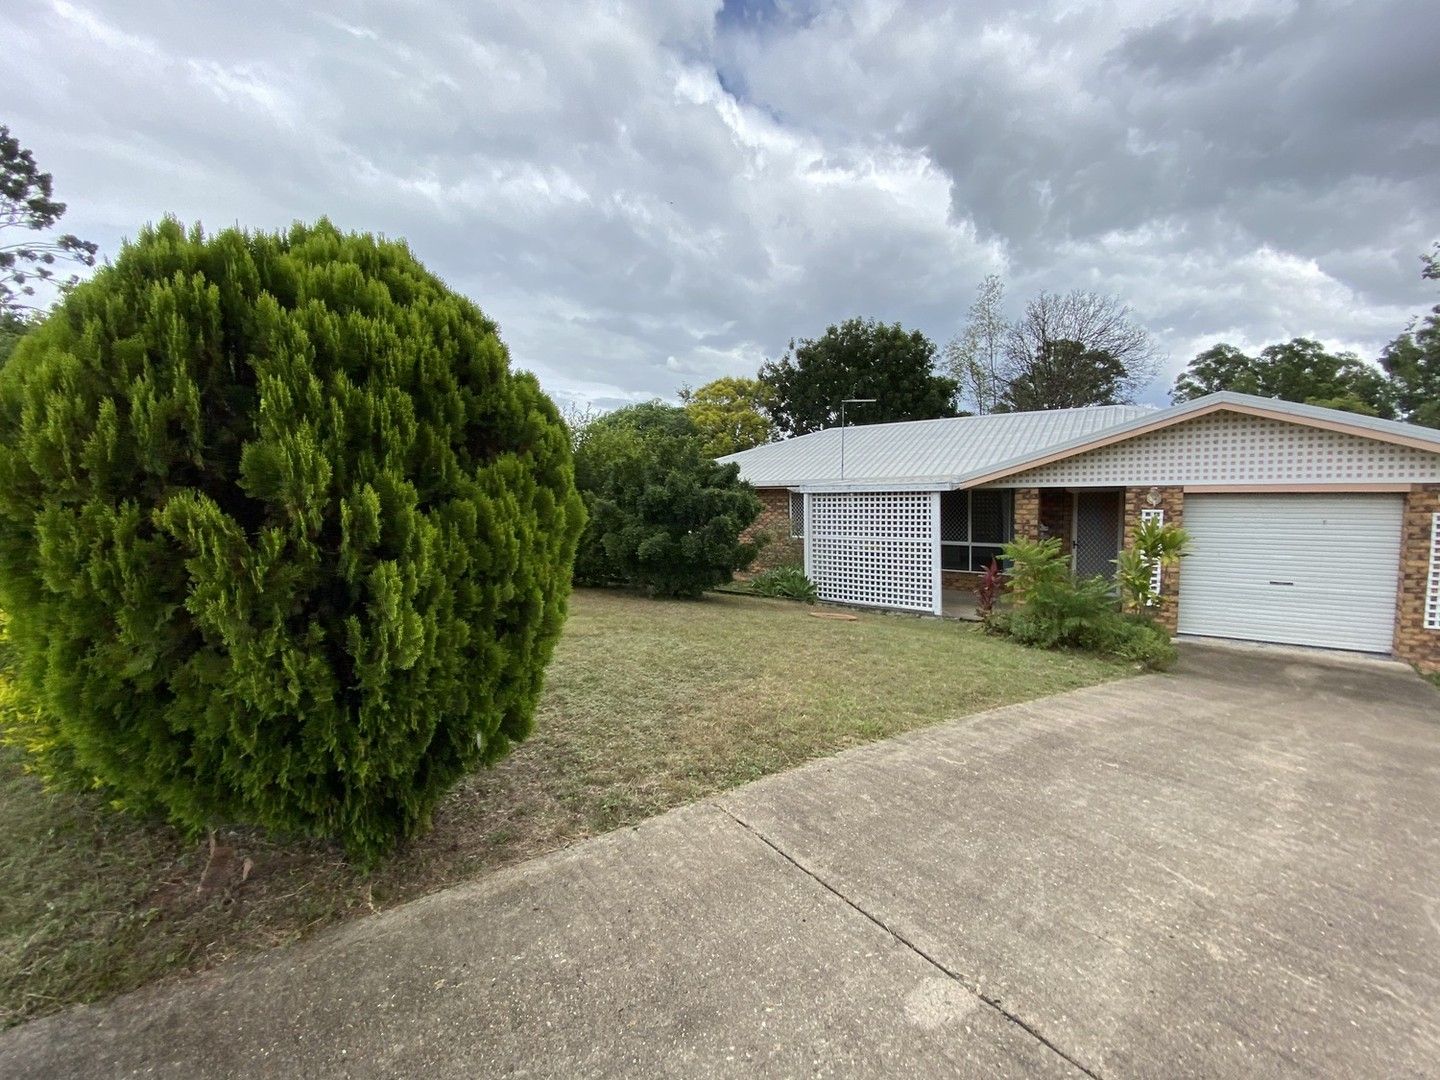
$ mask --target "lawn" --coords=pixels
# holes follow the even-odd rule
[[[696,602],[661,602],[623,593],[580,591],[554,660],[533,737],[496,768],[469,777],[443,803],[432,831],[368,874],[354,870],[327,844],[283,841],[248,830],[223,830],[203,889],[210,848],[162,826],[116,815],[94,797],[44,794],[10,750],[0,755],[0,1024],[12,1024],[70,1004],[104,998],[167,973],[199,970],[229,957],[296,940],[319,927],[397,903],[822,755],[978,710],[1084,686],[1127,673],[1121,665],[1085,656],[1038,652],[988,637],[966,624],[870,612],[851,623],[812,618],[803,604],[718,594]]]

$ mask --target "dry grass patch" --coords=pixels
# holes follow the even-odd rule
[[[223,830],[218,837],[229,867],[209,889],[198,888],[209,856],[207,843],[187,840],[168,828],[115,815],[93,798],[44,794],[11,753],[0,759],[0,1022],[13,1023],[72,1003],[101,999],[170,972],[197,970],[234,955],[296,940],[315,928],[402,901],[825,754],[967,713],[1088,685],[1124,674],[1122,666],[1085,656],[1037,652],[985,636],[965,624],[874,613],[850,623],[810,618],[802,604],[718,594],[697,602],[651,600],[623,593],[580,591],[572,599],[570,620],[555,657],[534,736],[498,767],[467,778],[442,804],[432,830],[370,874],[358,873],[326,844],[284,841],[248,830]]]

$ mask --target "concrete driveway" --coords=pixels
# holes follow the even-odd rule
[[[33,1077],[160,1076],[1132,1076],[1435,1075],[1440,1062],[1440,693],[1401,668],[1187,646],[1178,674],[1140,678],[974,716],[832,758],[319,936],[302,946],[25,1026],[0,1037],[0,1075]]]

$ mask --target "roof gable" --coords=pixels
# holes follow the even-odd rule
[[[1007,486],[1048,487],[1119,486],[1368,486],[1440,481],[1440,452],[1364,437],[1331,428],[1288,421],[1228,408],[1209,410],[1083,451],[1068,453],[1039,466],[1009,474],[997,482]]]
[[[964,487],[1004,481],[1014,482],[1040,466],[1090,452],[1217,413],[1238,414],[1413,449],[1424,455],[1440,454],[1440,431],[1409,424],[1319,407],[1248,395],[1225,392],[1210,395],[1055,446],[1040,448],[1029,454],[968,476]],[[1139,483],[1157,482],[1135,480]]]

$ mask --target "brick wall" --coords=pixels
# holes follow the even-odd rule
[[[1135,530],[1140,522],[1141,510],[1155,508],[1164,510],[1164,523],[1184,527],[1184,502],[1183,489],[1179,487],[1130,487],[1125,489],[1124,525],[1123,546],[1127,549],[1133,545]],[[1162,571],[1159,611],[1155,613],[1156,621],[1173,635],[1178,629],[1178,598],[1183,559],[1180,565],[1166,568]],[[1158,494],[1158,506],[1153,506],[1149,495],[1153,491]]]
[[[1040,488],[1017,488],[1014,494],[1014,535],[1016,539],[1025,539],[1036,540],[1040,539]]]
[[[1394,649],[1396,655],[1428,673],[1440,671],[1440,630],[1425,629],[1424,614],[1428,586],[1433,515],[1440,512],[1440,485],[1429,485],[1410,492],[1406,498],[1403,521],[1400,573],[1397,591],[1397,607]]]
[[[1038,519],[1041,532],[1045,537],[1059,537],[1062,542],[1062,552],[1068,558],[1071,553],[1071,543],[1073,499],[1071,493],[1063,489],[1040,489],[1039,494]]]
[[[752,541],[759,537],[768,536],[748,571],[742,577],[781,565],[804,566],[804,539],[790,537],[790,491],[785,488],[757,488],[756,493],[762,503],[762,512],[756,520],[742,535],[743,540]]]
[[[968,571],[942,569],[941,575],[942,579],[942,589],[959,589],[973,591],[981,578],[980,574]]]

